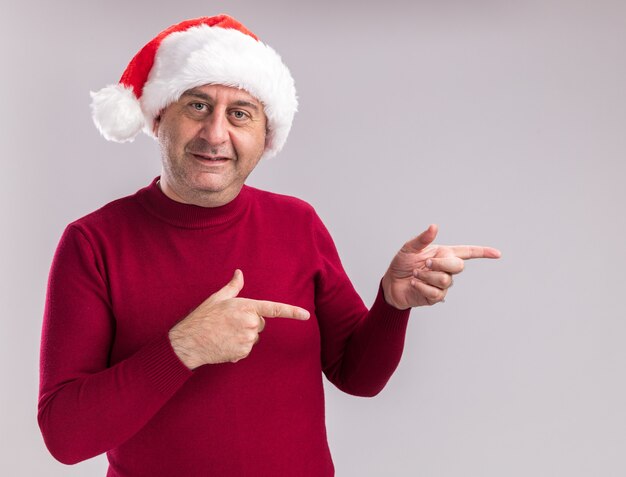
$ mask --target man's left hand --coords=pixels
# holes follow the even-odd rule
[[[444,301],[448,289],[453,283],[452,276],[464,270],[464,260],[479,258],[500,258],[501,252],[495,248],[478,246],[447,246],[432,244],[438,232],[438,227],[433,224],[423,233],[406,243],[396,255],[390,265],[382,280],[382,286],[386,302],[399,309],[428,305]]]

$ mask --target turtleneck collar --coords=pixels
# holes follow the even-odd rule
[[[237,197],[225,205],[217,207],[204,207],[178,202],[171,199],[164,194],[157,183],[160,177],[156,177],[149,186],[138,191],[136,195],[139,202],[149,213],[173,226],[184,228],[205,228],[219,225],[236,219],[246,210],[250,202],[251,191],[249,187],[244,185]]]

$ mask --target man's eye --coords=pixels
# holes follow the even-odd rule
[[[235,118],[236,119],[245,119],[247,116],[245,112],[238,110],[236,110],[231,113]]]
[[[206,107],[206,105],[202,103],[192,103],[192,108],[197,111],[205,111]]]

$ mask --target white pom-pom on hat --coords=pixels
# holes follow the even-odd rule
[[[238,21],[226,14],[183,21],[166,29],[144,46],[130,62],[117,85],[108,86],[97,92],[92,92],[92,117],[98,129],[106,139],[119,142],[132,141],[141,129],[151,136],[155,119],[165,107],[178,100],[186,90],[206,84],[219,84],[243,89],[263,103],[268,127],[268,133],[263,158],[272,157],[281,150],[287,138],[297,107],[297,99],[293,78],[279,56],[273,49],[259,41],[257,37]]]
[[[144,127],[145,121],[141,107],[132,89],[121,84],[107,86],[97,92],[91,92],[92,104],[91,103],[93,121],[100,132],[107,140],[118,142],[133,141],[136,136]]]

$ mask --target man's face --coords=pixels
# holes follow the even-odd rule
[[[221,85],[205,85],[187,90],[178,101],[169,105],[155,122],[154,129],[161,148],[163,168],[161,179],[161,186],[167,195],[182,202],[205,206],[218,206],[229,202],[236,197],[248,176],[257,164],[264,151],[266,134],[266,120],[262,104],[245,91]]]

